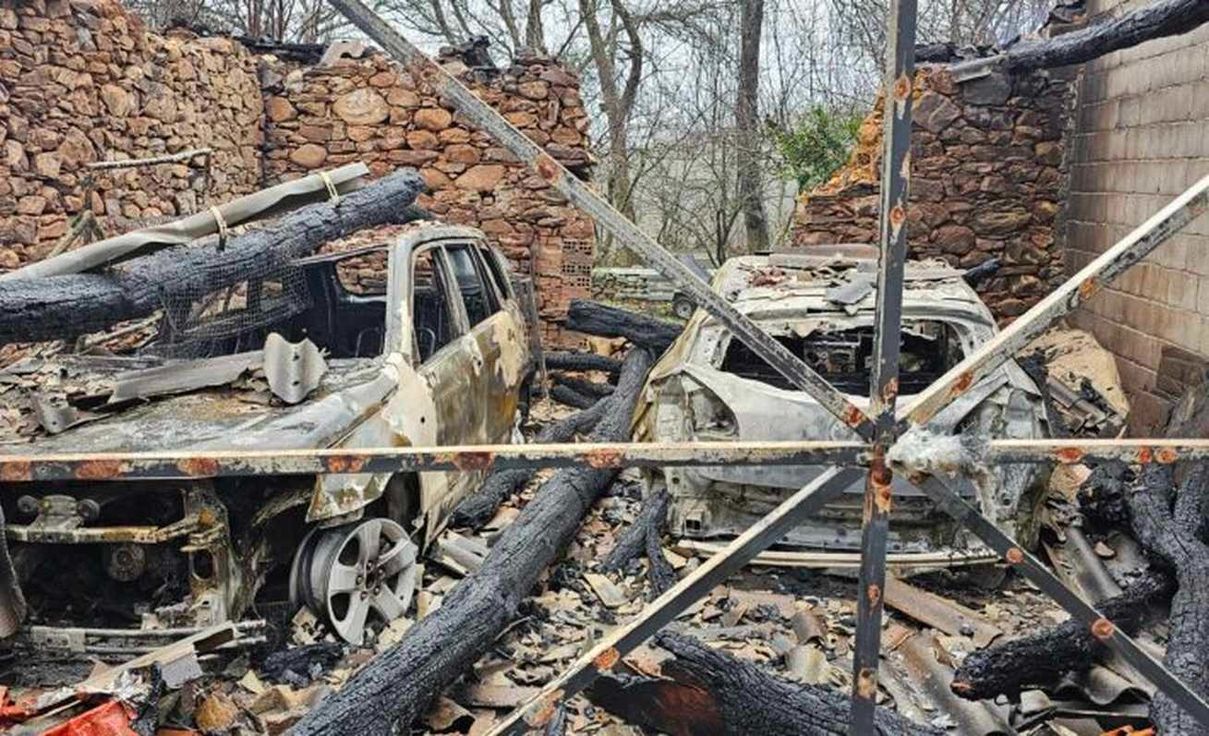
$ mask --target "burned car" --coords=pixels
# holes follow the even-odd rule
[[[192,305],[168,304],[157,336],[130,355],[28,357],[0,375],[3,404],[1,453],[34,455],[150,451],[271,453],[284,450],[500,443],[510,441],[532,362],[525,318],[505,258],[474,229],[428,224],[411,227],[392,242],[295,260],[285,272],[191,299]],[[54,626],[86,621],[100,631],[203,627],[260,612],[308,607],[340,637],[359,644],[370,624],[395,619],[407,612],[415,584],[417,552],[441,530],[455,503],[481,480],[482,471],[381,475],[352,472],[312,477],[174,478],[130,481],[108,480],[100,467],[94,477],[58,483],[0,484],[7,543],[21,591],[7,591],[10,608],[23,591],[40,644],[84,647],[88,642],[57,640]]]
[[[673,442],[824,440],[855,440],[852,431],[783,377],[703,310],[696,310],[681,335],[652,370],[635,422],[636,437],[644,441]],[[874,334],[877,251],[866,246],[840,246],[811,255],[742,256],[727,261],[714,278],[712,287],[844,394],[854,405],[867,408]],[[942,262],[909,262],[906,267],[900,369],[900,403],[904,403],[997,333],[992,315],[960,273]],[[669,525],[687,547],[708,550],[715,546],[707,540],[737,535],[825,469],[821,466],[665,468],[647,472],[647,491],[666,488],[670,495]],[[1011,360],[934,419],[930,428],[945,433],[969,431],[1007,438],[1046,437],[1048,429],[1043,400],[1031,378]],[[903,478],[896,477],[888,548],[893,564],[927,568],[985,561],[994,557]],[[856,565],[860,543],[864,484],[862,480],[787,535],[782,544],[792,548],[782,559],[836,567]],[[992,470],[999,484],[991,495],[968,486],[962,490],[988,516],[1022,540],[1036,539],[1033,509],[1047,478],[1037,466],[1003,466]]]

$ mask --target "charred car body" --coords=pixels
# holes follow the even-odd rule
[[[651,372],[636,422],[636,436],[645,441],[675,442],[809,440],[853,440],[856,436],[805,393],[795,390],[777,372],[700,309]],[[728,260],[714,278],[712,287],[861,407],[867,407],[873,336],[877,252],[865,246],[841,246],[813,255],[749,256]],[[994,318],[959,272],[941,262],[909,262],[906,267],[900,371],[900,402],[904,403],[996,333]],[[669,521],[673,534],[693,541],[737,535],[822,471],[822,466],[665,468],[647,473],[647,489],[667,488],[671,498]],[[1043,437],[1048,433],[1044,407],[1034,382],[1011,360],[934,419],[929,428],[948,434],[959,431],[1010,438]],[[994,557],[902,478],[895,478],[889,546],[891,562],[918,569],[983,561]],[[864,485],[861,481],[782,540],[822,566],[850,566],[858,557]],[[997,482],[993,492],[964,487],[984,513],[1022,539],[1035,539],[1033,506],[1046,480],[1045,471],[1029,466],[1003,466],[991,470]]]
[[[525,318],[503,257],[473,229],[425,224],[386,244],[303,259],[271,280],[257,279],[218,295],[201,295],[175,314],[168,304],[159,336],[133,356],[27,358],[4,373],[4,453],[48,454],[170,450],[251,452],[317,448],[500,443],[510,441],[531,362]],[[25,592],[36,630],[80,620],[146,628],[202,627],[243,616],[259,601],[307,605],[347,641],[361,642],[368,623],[400,617],[411,603],[417,550],[438,533],[456,502],[480,480],[481,471],[419,473],[415,475],[332,474],[309,478],[256,477],[204,480],[106,481],[100,468],[96,478],[57,484],[0,484],[8,545],[21,591],[6,591],[10,609]]]

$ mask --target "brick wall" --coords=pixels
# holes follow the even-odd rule
[[[431,189],[419,202],[444,221],[481,228],[509,256],[519,274],[533,274],[546,344],[560,344],[573,340],[555,324],[564,317],[571,298],[588,298],[594,250],[593,221],[569,205],[555,190],[486,134],[473,128],[451,109],[444,106],[431,89],[377,53],[358,59],[343,59],[327,66],[293,69],[280,65],[266,74],[266,174],[274,180],[301,176],[313,170],[355,161],[365,162],[376,176],[399,166],[417,167]],[[589,120],[580,100],[578,79],[544,56],[526,55],[498,73],[469,70],[456,58],[443,59],[477,94],[502,111],[510,122],[571,170],[585,172],[589,163],[586,135]]]
[[[220,201],[255,189],[260,181],[260,121],[262,106],[253,55],[228,39],[186,39],[148,34],[137,20],[111,0],[0,0],[0,213],[0,270],[41,258],[68,229],[69,218],[88,207],[109,232],[121,232],[139,220],[195,212],[205,200]],[[208,187],[201,170],[179,163],[137,169],[93,173],[94,186],[85,186],[88,162],[154,156],[200,147],[214,148]]]
[[[959,85],[944,67],[923,67],[916,76],[908,230],[911,258],[941,258],[963,269],[997,256],[1002,266],[996,276],[978,285],[981,295],[1001,322],[1019,315],[1063,280],[1063,259],[1055,243],[1065,182],[1063,134],[1068,122],[1070,83],[1043,72],[1013,79],[999,74]],[[794,247],[840,242],[877,243],[883,98],[879,97],[872,113],[863,121],[851,159],[829,182],[800,196],[794,222]]]
[[[1192,33],[1152,42],[1103,57],[1087,65],[1080,85],[1076,126],[1071,145],[1070,187],[1066,241],[1067,268],[1072,274],[1209,172],[1209,26]],[[1209,218],[1200,217],[1073,315],[1072,322],[1090,331],[1117,356],[1121,376],[1132,401],[1131,429],[1138,434],[1148,434],[1164,424],[1173,398],[1204,375],[1205,356],[1209,356]],[[1090,10],[1098,14],[1132,9],[1144,3],[1093,0]]]

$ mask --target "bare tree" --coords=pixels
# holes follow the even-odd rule
[[[758,106],[760,79],[760,50],[764,13],[764,0],[741,0],[740,45],[737,98],[735,112],[738,188],[743,210],[748,249],[754,251],[767,251],[770,243],[768,223],[764,207],[760,166],[760,127],[758,115]]]

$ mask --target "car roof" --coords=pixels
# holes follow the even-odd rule
[[[788,311],[831,312],[852,314],[874,310],[877,273],[876,249],[864,245],[842,244],[835,246],[813,246],[805,252],[735,257],[727,260],[712,280],[714,290],[735,304],[738,309],[746,313]],[[910,260],[904,266],[904,308],[924,311],[931,305],[959,310],[991,320],[990,313],[975,291],[962,278],[963,272],[940,260]]]

